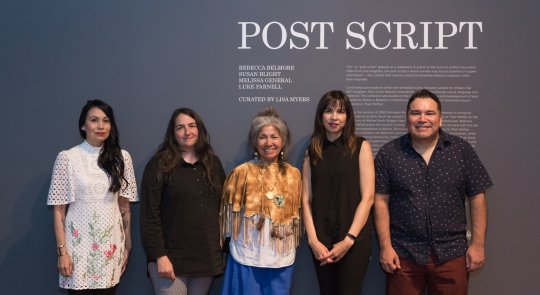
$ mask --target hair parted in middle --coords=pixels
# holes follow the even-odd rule
[[[212,188],[220,187],[219,181],[215,181],[215,171],[213,171],[214,163],[214,152],[212,147],[210,144],[210,138],[202,119],[196,112],[188,108],[178,108],[173,112],[169,121],[164,139],[155,155],[159,158],[159,166],[160,168],[157,177],[161,180],[167,180],[169,174],[177,165],[183,161],[182,155],[182,151],[175,138],[175,120],[181,113],[194,119],[198,132],[198,138],[194,148],[197,156],[204,166],[205,175]]]
[[[260,132],[263,127],[268,126],[272,126],[276,128],[280,135],[283,142],[283,146],[281,151],[283,155],[279,160],[279,164],[280,170],[284,173],[285,164],[285,160],[290,143],[291,139],[290,133],[286,122],[281,119],[279,114],[275,108],[271,107],[265,109],[257,114],[257,116],[253,119],[248,136],[248,143],[252,150],[252,151],[257,152],[257,140]]]
[[[323,114],[327,108],[338,107],[344,109],[346,116],[346,121],[341,136],[343,142],[348,152],[352,155],[357,147],[357,142],[355,134],[355,123],[353,109],[348,97],[342,90],[333,90],[324,94],[319,101],[314,120],[314,129],[308,149],[308,154],[310,158],[310,162],[315,165],[323,158],[322,153],[323,143],[326,137],[326,132],[322,120]]]

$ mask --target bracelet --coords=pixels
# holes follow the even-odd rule
[[[352,234],[348,232],[347,231],[346,237],[347,237],[353,240],[353,242],[355,242],[357,238],[357,237]]]
[[[58,245],[57,248],[57,254],[58,256],[62,256],[68,253],[66,252],[68,251],[63,250],[64,247],[66,247],[62,244],[60,245]]]

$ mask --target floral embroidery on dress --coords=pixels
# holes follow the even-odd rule
[[[60,275],[59,287],[64,288],[68,287],[70,282],[69,277],[67,277]]]
[[[125,239],[124,227],[121,219],[119,219],[118,222],[119,231],[121,232],[120,238],[120,242],[123,243],[124,243]],[[120,268],[122,265],[123,259],[125,251],[124,252],[125,248],[121,246],[120,251],[118,258],[118,262],[117,264]]]
[[[73,246],[79,245],[81,242],[81,238],[82,238],[78,231],[75,227],[73,223],[74,222],[70,222],[69,226],[69,230],[73,238],[72,243]]]
[[[122,186],[122,191],[113,193],[109,191],[110,180],[106,173],[101,169],[97,163],[101,150],[85,142],[71,149],[60,152],[55,162],[47,201],[47,205],[62,205],[69,204],[66,215],[64,232],[66,238],[67,250],[73,261],[73,274],[69,277],[59,276],[59,287],[69,289],[96,289],[109,288],[119,283],[125,244],[125,235],[118,204],[118,198],[126,198],[131,201],[137,201],[136,184],[131,157],[126,151],[121,150],[125,166],[124,170],[126,181]]]
[[[96,225],[101,216],[94,211],[92,218],[92,222],[88,223],[89,231],[89,235],[92,240],[90,256],[87,262],[87,270],[84,275],[92,278],[90,285],[90,287],[96,287],[101,278],[105,275],[104,270],[111,261],[117,249],[117,245],[110,242],[112,235],[113,225],[100,230]]]
[[[115,252],[117,248],[116,244],[110,244],[109,247],[111,249],[107,250],[103,251],[103,252],[107,259],[112,259]]]

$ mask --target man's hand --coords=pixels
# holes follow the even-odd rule
[[[390,273],[394,273],[396,269],[401,269],[400,261],[398,256],[394,249],[391,247],[387,247],[389,248],[381,248],[380,251],[380,255],[379,259],[381,266],[385,272]]]
[[[484,248],[483,246],[471,244],[468,249],[466,253],[466,265],[467,269],[469,272],[473,272],[479,269],[483,266],[485,259]]]

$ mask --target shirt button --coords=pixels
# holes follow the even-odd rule
[[[196,167],[193,168],[195,172],[196,168]]]
[[[197,179],[197,182],[199,182],[199,179]]]

